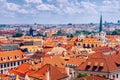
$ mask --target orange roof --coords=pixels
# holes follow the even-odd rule
[[[52,56],[48,58],[44,58],[43,63],[46,64],[51,64],[53,66],[64,67],[65,65],[66,64],[64,59],[60,56],[56,55],[57,56]]]
[[[13,42],[10,40],[0,40],[0,43],[5,44],[9,44]]]
[[[11,74],[14,73],[12,74],[18,75],[22,77],[25,77],[26,73],[28,76],[35,78],[36,79],[40,78],[39,79],[41,78],[42,80],[46,80],[46,74],[45,76],[47,70],[48,71],[50,72],[50,76],[51,80],[56,80],[68,77],[67,74],[66,74],[63,72],[59,71],[58,67],[54,67],[49,64],[47,64],[41,67],[42,66],[39,66],[40,68],[36,70],[34,70],[30,68],[31,66],[31,64],[27,63],[23,63],[23,64],[19,66],[15,69],[14,69],[7,71]]]
[[[87,60],[80,58],[70,58],[68,62],[66,63],[69,64],[70,64],[78,66]]]
[[[13,51],[3,51],[3,52],[0,52],[0,63],[13,62],[13,61],[26,60],[26,59],[29,59],[29,56],[25,56],[25,53],[22,52],[21,50],[13,50]],[[17,59],[16,57],[18,57]],[[25,56],[25,57],[24,57]]]
[[[52,50],[54,48],[44,48],[44,50],[46,53]]]
[[[76,41],[78,37],[76,36],[73,37],[73,39],[72,37],[70,41]]]
[[[101,46],[103,47],[98,47],[91,49],[97,53],[99,53],[108,52],[112,50],[113,49],[107,46]]]
[[[50,80],[55,80],[62,79],[68,77],[67,74],[62,73],[56,68],[58,67],[54,67],[49,64],[47,64],[42,67],[37,71],[30,75],[27,75],[32,77],[38,79],[42,78],[42,80],[46,80],[45,75],[46,71],[49,71],[50,75]]]
[[[34,70],[37,69],[41,67],[41,64],[38,64],[32,65],[32,63],[24,63],[22,64],[16,68],[9,70],[8,69],[9,74],[13,74],[12,73],[16,75],[18,75],[22,77],[25,77],[26,74],[30,74],[36,71]]]
[[[98,72],[96,71],[101,72],[110,72],[116,70],[118,70],[119,69],[116,64],[115,61],[111,55],[106,55],[99,53],[95,53],[92,55],[91,56],[86,62],[82,64],[77,68],[78,70],[87,71],[95,71]]]
[[[10,78],[10,76],[4,74],[0,74],[0,76],[1,80],[9,80]]]
[[[44,41],[43,44],[44,47],[54,47],[57,43],[58,42],[52,41]]]

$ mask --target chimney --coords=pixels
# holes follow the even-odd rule
[[[69,77],[70,70],[69,72],[69,67],[64,68],[66,69],[66,73]]]
[[[31,64],[34,65],[34,64],[33,60]]]
[[[51,54],[50,57],[51,60],[53,58],[53,54]]]
[[[45,74],[46,76],[46,80],[50,80],[50,73],[48,69]]]

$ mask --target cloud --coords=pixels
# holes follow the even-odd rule
[[[42,1],[42,0],[25,0],[25,2],[30,3],[38,4],[43,2]]]
[[[120,12],[120,0],[104,0],[101,6],[100,5],[100,10],[101,12],[112,13],[116,13]]]
[[[29,12],[27,10],[23,9],[19,9],[18,12],[23,14],[27,14]]]
[[[82,1],[81,4],[82,9],[83,7],[84,13],[95,14],[97,14],[98,13],[97,8],[98,8],[96,4],[90,2],[86,2]]]
[[[120,0],[102,0],[102,4],[98,5],[97,2],[92,2],[85,0],[23,0],[23,4],[19,4],[11,2],[9,2],[6,0],[0,0],[0,5],[1,5],[0,9],[1,13],[0,14],[4,15],[4,13],[9,15],[11,12],[11,15],[15,14],[17,15],[21,14],[21,15],[25,16],[24,14],[30,15],[32,16],[34,15],[39,16],[35,14],[41,14],[45,12],[46,15],[47,13],[47,11],[53,13],[52,15],[56,14],[57,15],[66,15],[70,16],[79,15],[83,16],[84,14],[89,16],[94,15],[98,15],[98,13],[103,12],[108,14],[113,13],[119,13],[120,11]]]
[[[21,6],[14,3],[6,3],[6,8],[9,10],[15,11],[19,10],[20,7]]]
[[[42,4],[35,7],[38,8],[36,9],[43,11],[48,11],[55,10],[57,8],[53,5],[46,4]]]

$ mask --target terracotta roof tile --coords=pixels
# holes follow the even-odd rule
[[[16,61],[29,59],[29,56],[26,56],[25,53],[24,53],[20,50],[14,50],[12,51],[6,51],[0,52],[0,63],[4,63],[9,62]]]
[[[91,71],[105,72],[110,72],[116,70],[118,70],[119,69],[116,64],[114,60],[111,55],[105,55],[100,53],[96,53],[92,55],[86,62],[82,64],[77,68],[78,70]],[[91,62],[91,63],[89,66],[88,63]],[[100,65],[103,64],[103,66]],[[96,64],[97,62],[97,66]]]

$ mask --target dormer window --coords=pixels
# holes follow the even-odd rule
[[[26,55],[24,54],[23,53],[22,58],[26,58]]]
[[[19,56],[15,56],[16,59],[19,59]]]
[[[4,61],[6,60],[5,57],[2,57],[1,60]]]
[[[8,59],[11,60],[12,60],[12,56],[9,56]]]

